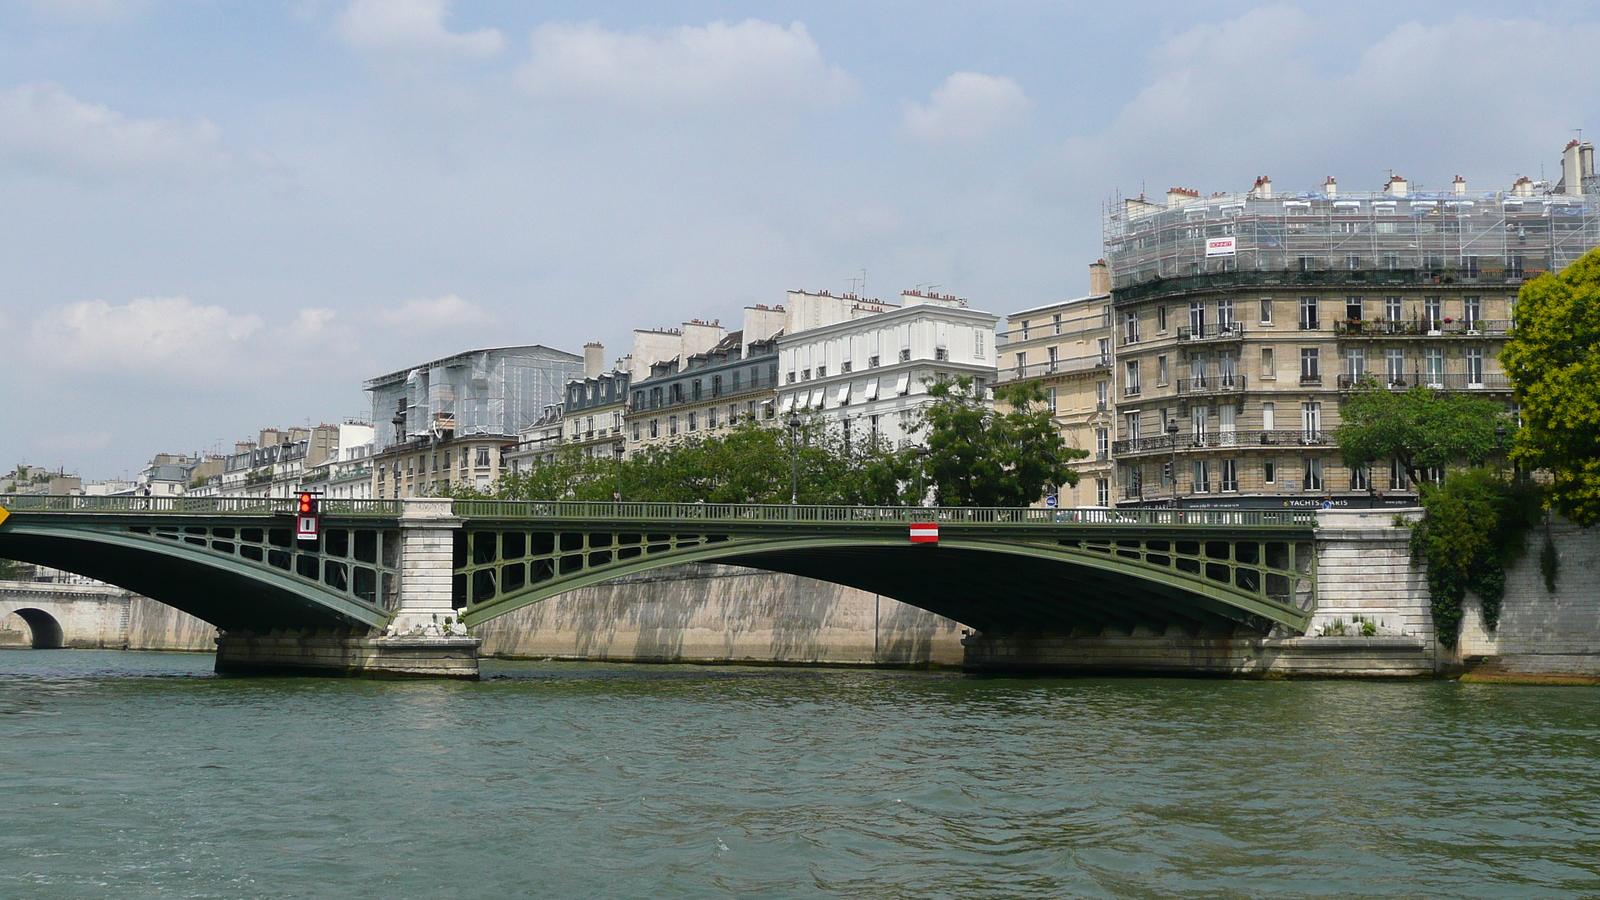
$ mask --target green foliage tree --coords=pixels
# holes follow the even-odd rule
[[[32,573],[32,565],[7,559],[0,559],[0,580],[20,580]]]
[[[1420,470],[1464,463],[1480,463],[1502,451],[1502,436],[1495,433],[1498,426],[1503,431],[1508,422],[1501,406],[1493,401],[1474,396],[1447,394],[1420,386],[1401,393],[1389,390],[1369,379],[1340,406],[1341,423],[1333,432],[1346,465],[1356,467],[1387,459],[1398,459],[1413,483],[1421,483]]]
[[[647,448],[624,460],[586,457],[578,448],[565,448],[553,458],[501,479],[491,495],[500,499],[606,501],[617,495],[629,502],[788,503],[797,474],[800,504],[893,505],[904,502],[903,486],[911,477],[910,465],[877,437],[857,441],[811,417],[792,430],[749,421],[730,429]],[[463,500],[490,496],[473,488],[455,487],[446,494]]]
[[[934,380],[927,388],[934,401],[924,408],[913,431],[926,432],[927,457],[925,463],[937,504],[947,506],[1026,506],[1040,499],[1048,485],[1076,485],[1078,476],[1068,463],[1087,456],[1087,452],[1069,447],[1052,423],[1043,388],[1036,382],[1018,382],[995,389],[996,400],[1010,408],[1005,412],[992,411],[984,401],[984,390],[970,377]]]
[[[1421,501],[1427,515],[1412,528],[1412,556],[1427,562],[1432,615],[1439,640],[1445,646],[1454,647],[1458,641],[1465,590],[1471,589],[1481,599],[1486,626],[1492,631],[1497,627],[1507,565],[1525,552],[1526,533],[1539,519],[1542,500],[1539,487],[1526,479],[1507,480],[1483,467],[1450,472],[1441,486],[1426,486]]]
[[[1511,381],[1515,399],[1522,407],[1523,426],[1517,431],[1512,458],[1525,467],[1548,471],[1552,479],[1547,495],[1550,506],[1577,524],[1588,526],[1600,520],[1600,250],[1593,250],[1558,274],[1546,274],[1525,284],[1518,298],[1514,330],[1500,356]]]

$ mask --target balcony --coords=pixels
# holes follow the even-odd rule
[[[1509,377],[1503,374],[1485,374],[1475,379],[1466,373],[1455,373],[1430,375],[1419,373],[1403,374],[1392,376],[1370,373],[1363,375],[1339,375],[1338,390],[1347,391],[1358,389],[1364,384],[1396,390],[1406,390],[1413,387],[1422,386],[1440,390],[1465,391],[1508,392],[1511,388]]]
[[[1182,434],[1172,437],[1165,434],[1113,442],[1113,455],[1119,456],[1164,452],[1224,449],[1266,446],[1301,447],[1309,446],[1328,447],[1335,446],[1331,432],[1319,430],[1311,431],[1249,430],[1230,432],[1208,432],[1204,435]]]
[[[1182,342],[1195,343],[1225,341],[1237,341],[1242,339],[1244,330],[1243,323],[1234,322],[1207,324],[1197,329],[1186,326],[1178,327],[1177,332],[1177,341]]]
[[[1444,337],[1474,337],[1479,336],[1502,337],[1508,334],[1514,324],[1509,320],[1470,319],[1452,319],[1438,320],[1425,319],[1406,321],[1375,320],[1371,321],[1349,320],[1336,322],[1336,334],[1345,337],[1383,338],[1399,336]]]
[[[1246,377],[1238,374],[1228,374],[1224,375],[1204,376],[1193,378],[1181,378],[1176,381],[1176,393],[1180,396],[1205,396],[1244,392],[1246,388]]]
[[[1124,386],[1123,395],[1126,398],[1137,397],[1141,395],[1141,386],[1138,384],[1133,384]]]
[[[1067,359],[1062,359],[1021,366],[1001,367],[997,373],[999,382],[1004,383],[1111,367],[1110,356],[1087,356]]]
[[[1393,285],[1451,284],[1459,281],[1480,284],[1502,283],[1516,284],[1543,271],[1532,267],[1517,271],[1480,270],[1476,277],[1466,277],[1461,270],[1428,268],[1380,268],[1373,269],[1328,269],[1219,272],[1151,279],[1129,284],[1126,276],[1118,276],[1114,296],[1118,305],[1166,295],[1237,289],[1276,288],[1293,289],[1315,286],[1340,287],[1365,287]]]

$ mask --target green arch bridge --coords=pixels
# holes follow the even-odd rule
[[[329,635],[329,641],[368,641],[373,658],[400,653],[404,644],[472,643],[459,626],[469,627],[577,588],[644,571],[691,562],[715,562],[787,573],[856,587],[937,613],[988,634],[1127,633],[1137,627],[1185,634],[1304,633],[1316,605],[1315,515],[1304,511],[909,508],[419,500],[321,502],[321,535],[311,543],[294,540],[293,499],[0,496],[0,556],[76,572],[160,600],[217,626],[236,644],[287,633]],[[913,543],[912,524],[937,524],[937,543]],[[360,669],[337,662],[308,668]]]

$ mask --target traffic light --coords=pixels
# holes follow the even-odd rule
[[[310,493],[299,493],[296,517],[296,535],[298,540],[311,542],[317,540],[320,532],[320,518],[317,511],[317,502],[315,496]]]

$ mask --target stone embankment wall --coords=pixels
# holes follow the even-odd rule
[[[56,584],[29,582],[0,582],[0,647],[31,647],[33,630],[17,610],[39,610],[59,625],[64,647],[109,649],[215,651],[216,630],[213,626],[166,605],[112,586]]]
[[[877,665],[960,665],[963,657],[961,642],[965,629],[960,624],[891,599],[837,585],[782,574],[714,564],[692,564],[645,573],[570,592],[496,618],[473,629],[484,655],[592,660]]]
[[[1559,558],[1555,592],[1547,591],[1540,565],[1540,554],[1546,536],[1542,527],[1528,533],[1527,553],[1508,570],[1498,629],[1491,633],[1485,628],[1479,601],[1469,593],[1465,607],[1458,660],[1474,670],[1472,674],[1486,678],[1526,676],[1571,676],[1600,679],[1600,527],[1581,529],[1562,519],[1552,518],[1548,533]]]

